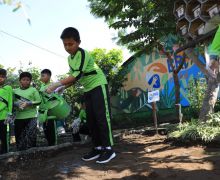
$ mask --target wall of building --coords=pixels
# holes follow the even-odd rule
[[[156,103],[159,110],[164,109],[169,109],[174,107],[175,103],[175,93],[173,77],[172,73],[172,69],[168,60],[165,55],[164,55],[157,50],[155,50],[149,54],[143,54],[140,56],[131,60],[122,67],[127,71],[127,75],[126,73],[127,81],[123,83],[123,86],[117,96],[112,97],[112,110],[113,114],[122,113],[133,113],[143,111],[151,111],[151,104],[147,103],[148,98],[147,94],[152,87],[154,90],[159,89],[160,91],[160,101]],[[203,75],[198,68],[190,59],[186,59],[186,61],[182,69],[179,73],[180,82],[181,104],[183,106],[189,106],[190,102],[187,95],[188,91],[188,82],[196,78],[203,77]],[[180,64],[183,57],[183,52],[173,57],[173,63],[176,68]],[[204,58],[200,55],[199,58],[202,62],[205,62]],[[176,45],[172,48],[177,48]]]

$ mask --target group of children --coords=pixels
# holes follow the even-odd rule
[[[19,79],[20,87],[13,90],[11,86],[6,84],[7,75],[7,71],[1,68],[0,71],[0,134],[1,148],[0,152],[1,154],[9,152],[9,140],[10,142],[9,133],[9,125],[14,118],[14,131],[16,143],[17,150],[24,150],[28,149],[32,147],[36,147],[37,133],[37,108],[41,103],[41,98],[40,93],[45,90],[45,86],[47,86],[50,81],[51,71],[45,68],[41,73],[42,86],[39,92],[35,87],[31,86],[32,78],[31,73],[27,72],[23,72],[19,75]],[[55,120],[51,120],[43,122],[44,132],[49,146],[56,144],[56,131]]]
[[[89,52],[79,47],[81,42],[79,33],[77,29],[69,26],[68,28],[64,29],[60,37],[63,43],[65,50],[69,53],[68,62],[70,70],[68,77],[54,83],[49,83],[49,81],[44,80],[45,85],[43,88],[47,93],[51,93],[58,88],[67,88],[72,85],[78,80],[84,88],[85,105],[86,117],[93,144],[92,150],[81,158],[85,161],[96,160],[96,163],[104,164],[110,161],[117,156],[112,147],[113,145],[113,139],[111,125],[111,119],[110,102],[108,90],[108,84],[105,76],[103,72],[94,61]],[[35,88],[30,87],[31,77],[27,72],[20,75],[21,87],[14,91],[21,95],[26,95],[27,101],[18,103],[17,113],[21,113],[15,121],[18,127],[14,128],[20,129],[18,128],[24,129],[28,126],[32,125],[35,117],[34,115],[36,105],[40,102],[40,97]],[[8,112],[11,112],[12,107],[7,107],[3,116],[0,118],[3,123],[7,117]],[[34,137],[28,140],[31,142],[26,146],[36,146],[36,137]],[[8,86],[8,90],[4,90],[8,99],[11,95],[12,89]],[[45,125],[49,130],[53,125],[53,123],[48,121]],[[17,134],[16,140],[21,137],[20,130]],[[4,79],[6,76],[4,74],[1,86],[4,86]],[[8,106],[2,101],[3,107]],[[0,124],[5,128],[5,123]],[[28,112],[23,112],[26,108]]]

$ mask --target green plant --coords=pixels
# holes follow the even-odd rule
[[[190,122],[182,123],[184,124],[179,124],[176,129],[174,127],[172,132],[171,130],[170,133],[168,135],[169,138],[175,138],[183,140],[196,140],[199,136],[198,131],[197,133],[196,128],[198,125],[198,121],[194,119],[193,118]]]
[[[208,119],[207,122],[201,122],[195,119],[193,119],[189,122],[177,125],[176,127],[173,127],[168,130],[168,138],[180,139],[180,140],[184,141],[191,140],[195,141],[197,140],[201,140],[205,142],[210,142],[220,136],[220,113],[216,113],[214,114],[210,114]]]
[[[194,79],[191,77],[188,83],[187,93],[187,97],[189,101],[190,105],[190,107],[188,109],[188,113],[194,118],[198,118],[199,112],[202,106],[205,93],[206,87],[207,87],[205,78]]]
[[[163,91],[160,92],[161,106],[166,108],[170,108],[174,107],[175,103],[175,87],[172,88],[170,92],[169,91],[169,80],[164,86],[164,87]]]

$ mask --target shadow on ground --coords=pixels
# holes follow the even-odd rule
[[[79,179],[94,180],[98,179],[115,180],[140,180],[153,179],[157,180],[162,179],[171,180],[169,179],[200,180],[216,180],[220,178],[220,148],[208,148],[200,146],[192,146],[186,147],[174,146],[164,141],[166,136],[147,136],[134,134],[125,136],[115,143],[115,150],[117,154],[117,158],[105,165],[99,165],[94,162],[83,162],[80,157],[90,149],[89,145],[71,147],[67,150],[54,153],[50,155],[45,155],[37,157],[18,159],[14,162],[10,162],[10,158],[6,166],[0,166],[0,179],[29,179],[33,180],[42,179],[46,180],[49,179],[57,180],[72,179]]]

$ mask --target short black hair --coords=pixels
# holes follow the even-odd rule
[[[0,75],[5,76],[6,78],[7,74],[7,71],[5,69],[1,68],[0,69]]]
[[[30,78],[28,79],[32,80],[32,76],[31,73],[27,72],[22,72],[19,77],[19,81],[20,80],[25,77]]]
[[[60,37],[62,39],[69,38],[73,38],[76,42],[80,42],[80,36],[79,32],[76,28],[72,27],[67,27],[69,28],[65,28],[62,33]]]
[[[52,75],[52,72],[48,69],[43,69],[41,72],[41,74],[46,74],[50,76]]]

